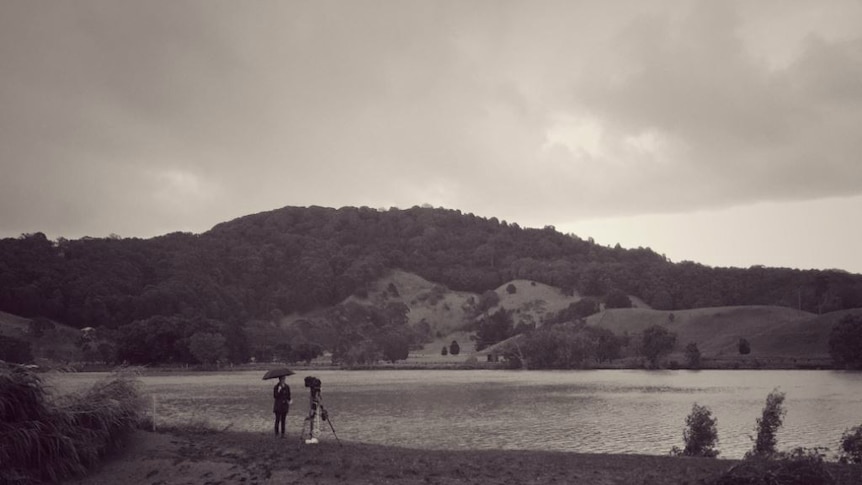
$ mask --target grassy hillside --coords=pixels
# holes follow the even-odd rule
[[[38,362],[45,360],[64,362],[81,361],[81,351],[76,345],[81,335],[81,331],[69,326],[53,322],[53,328],[47,329],[41,337],[34,336],[30,330],[31,319],[21,317],[0,311],[0,335],[11,337],[30,343],[33,356]]]
[[[679,351],[670,357],[683,361],[682,350],[690,341],[696,343],[704,358],[719,361],[738,362],[745,365],[767,365],[780,363],[807,362],[813,365],[829,362],[828,341],[832,326],[849,311],[834,312],[820,316],[784,307],[766,306],[738,306],[695,309],[691,310],[663,311],[644,309],[611,309],[589,317],[588,324],[607,328],[618,334],[627,332],[631,335],[638,334],[651,325],[661,325],[677,334]],[[739,355],[738,344],[740,338],[744,338],[750,342],[751,354]]]

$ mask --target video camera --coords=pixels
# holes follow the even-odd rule
[[[304,380],[305,387],[319,390],[321,388],[322,382],[317,378],[313,376],[307,376]]]

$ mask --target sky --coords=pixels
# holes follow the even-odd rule
[[[145,2],[4,0],[0,12],[0,238],[41,231],[50,237],[150,237],[175,231],[202,232],[225,220],[287,206],[402,208],[428,204],[533,227],[546,226],[609,246],[649,247],[675,261],[689,260],[716,267],[753,265],[862,272],[862,74],[862,0],[657,1],[551,1],[321,0],[293,1],[149,0]]]

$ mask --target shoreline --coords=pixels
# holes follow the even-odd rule
[[[263,432],[217,431],[199,432],[175,429],[161,432],[135,431],[130,437],[127,447],[106,460],[100,468],[87,477],[64,482],[75,485],[103,485],[121,483],[125,485],[224,484],[345,484],[445,484],[468,485],[491,484],[635,484],[666,485],[712,483],[742,461],[725,459],[626,454],[619,455],[545,451],[501,450],[430,450],[338,441],[324,434],[319,445],[302,445],[296,432],[282,439]],[[839,484],[861,483],[862,466],[830,463],[826,466]]]
[[[282,362],[226,365],[218,366],[138,366],[145,374],[151,374],[183,372],[194,373],[252,371],[266,371],[272,368],[285,366],[297,372],[309,372],[325,370],[495,370],[554,371],[615,370],[675,371],[679,370],[698,371],[721,370],[725,371],[740,370],[833,370],[837,371],[848,370],[834,366],[828,359],[762,359],[753,358],[748,360],[730,360],[708,359],[697,369],[673,364],[654,369],[621,362],[617,364],[604,364],[581,368],[552,369],[536,368],[512,368],[504,362],[479,362],[475,361],[447,362],[433,362],[429,363],[415,362],[382,363],[366,365],[346,366],[322,362],[310,364],[288,364]],[[123,366],[95,365],[71,365],[75,372],[110,372]],[[52,367],[41,367],[43,371],[52,370]]]

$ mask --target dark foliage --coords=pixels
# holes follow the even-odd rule
[[[449,354],[454,355],[459,355],[460,353],[460,346],[457,341],[458,340],[453,340],[450,345],[449,350]]]
[[[0,361],[4,361],[17,364],[26,364],[34,361],[30,343],[16,338],[0,335]]]
[[[683,433],[685,445],[684,449],[680,450],[675,446],[671,452],[674,455],[703,457],[716,458],[720,453],[716,447],[718,443],[717,421],[708,407],[696,404],[693,404],[691,413],[686,417],[686,427]]]
[[[651,367],[655,368],[658,367],[660,359],[670,353],[675,347],[677,338],[675,333],[668,331],[665,327],[658,325],[654,325],[644,330],[642,337],[641,352],[643,356],[647,359]]]
[[[632,304],[631,300],[628,295],[624,292],[618,289],[614,289],[609,292],[605,298],[605,304],[606,308],[631,308]]]
[[[860,425],[845,431],[841,440],[841,462],[850,463],[862,464],[862,425]]]
[[[713,268],[689,262],[673,263],[648,248],[627,249],[605,247],[549,228],[533,229],[450,210],[414,207],[407,210],[358,208],[287,207],[222,223],[202,234],[174,233],[150,239],[112,237],[49,241],[42,232],[0,240],[0,310],[27,317],[44,317],[77,327],[116,329],[158,317],[192,322],[200,319],[220,322],[230,360],[251,352],[224,332],[253,320],[267,321],[281,315],[329,307],[352,295],[367,296],[368,285],[392,267],[409,271],[454,290],[484,294],[515,278],[536,281],[603,299],[612,291],[638,296],[657,309],[682,309],[708,306],[764,304],[792,306],[817,313],[862,306],[862,276],[838,271],[806,271],[771,268]],[[475,307],[477,315],[497,304],[488,292]],[[182,329],[172,341],[187,339],[192,333]]]
[[[843,317],[833,328],[830,335],[829,344],[829,351],[834,363],[838,367],[843,367],[853,369],[862,369],[862,315],[856,314],[851,314]]]
[[[689,369],[699,369],[701,364],[701,353],[696,343],[695,342],[691,342],[686,345],[685,350],[686,363]]]
[[[127,434],[137,426],[141,407],[136,379],[126,373],[115,374],[111,379],[100,381],[87,391],[52,399],[46,391],[46,386],[38,375],[19,366],[11,366],[0,363],[0,453],[0,483],[54,483],[83,474],[97,465],[100,459],[118,448]]]
[[[756,420],[757,425],[756,429],[757,433],[754,445],[752,450],[746,453],[746,459],[761,458],[769,459],[777,456],[777,431],[782,425],[786,410],[783,405],[785,398],[785,394],[775,389],[768,396],[762,412],[762,416]]]
[[[743,338],[740,338],[738,342],[738,350],[739,354],[743,355],[747,355],[751,352],[751,348],[750,343],[747,339]]]

